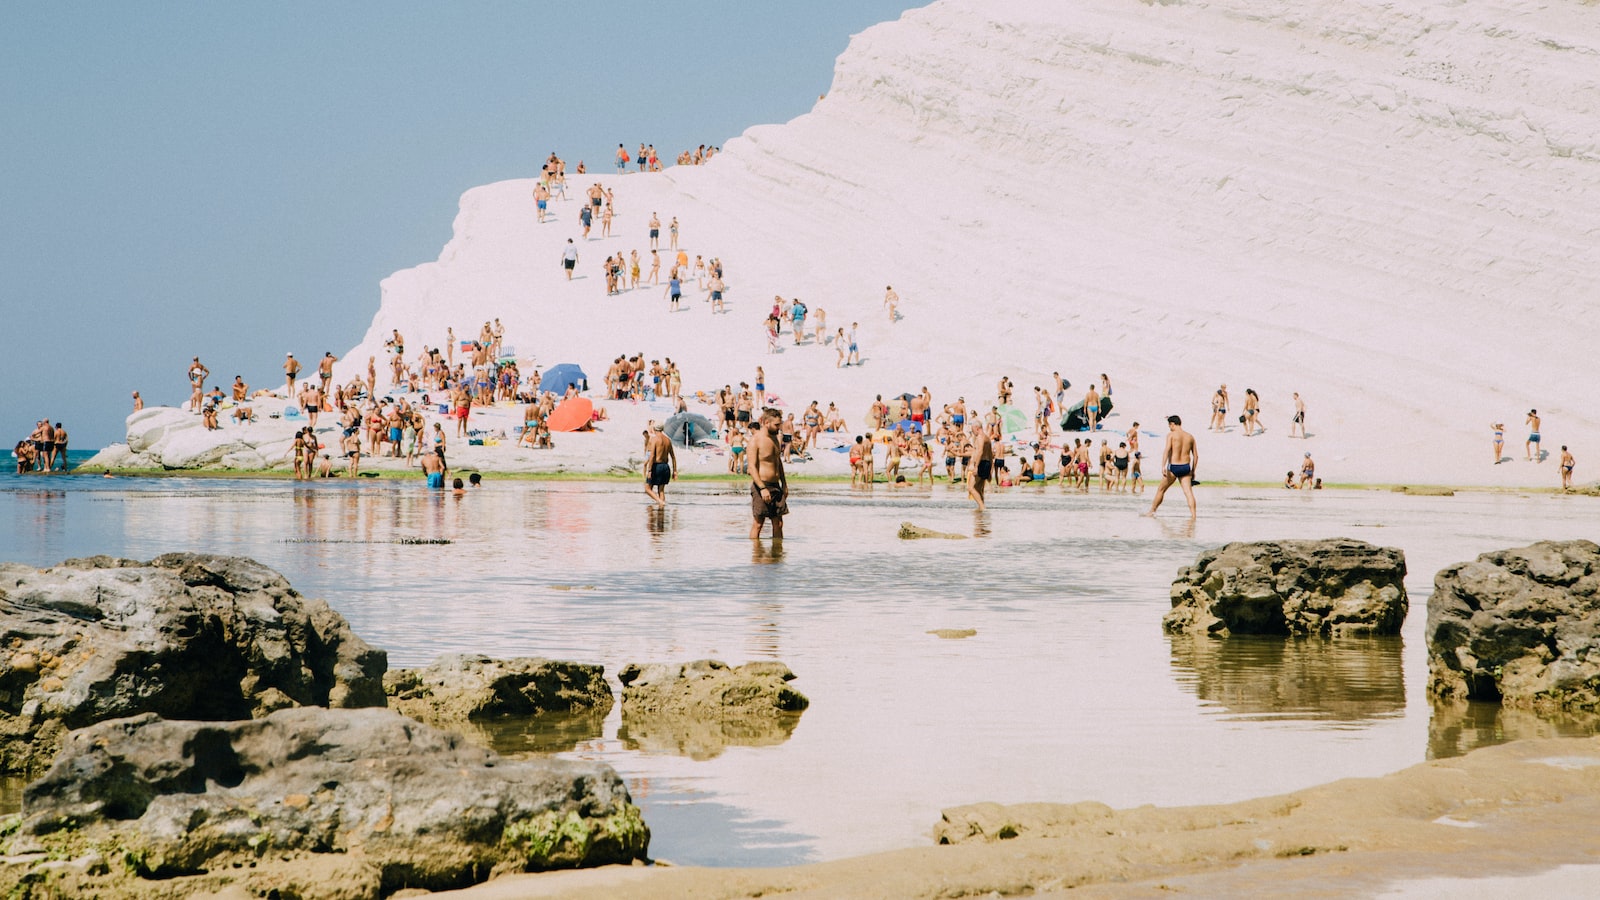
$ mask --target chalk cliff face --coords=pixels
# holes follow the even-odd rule
[[[1237,413],[1244,387],[1256,388],[1272,438],[1287,432],[1293,390],[1305,396],[1322,471],[1338,479],[1546,484],[1554,467],[1486,464],[1487,423],[1505,420],[1520,451],[1519,422],[1532,406],[1544,416],[1547,449],[1600,444],[1600,425],[1587,398],[1600,227],[1600,26],[1587,6],[1536,3],[1198,2],[944,0],[858,34],[838,61],[833,87],[812,112],[786,124],[750,128],[709,165],[650,175],[570,175],[574,198],[594,180],[614,188],[618,213],[611,238],[581,239],[575,200],[554,202],[555,222],[536,224],[527,179],[469,190],[440,261],[391,275],[369,334],[345,359],[349,378],[397,327],[412,348],[442,344],[447,325],[463,340],[497,316],[520,354],[601,369],[623,352],[678,359],[689,391],[751,380],[758,363],[787,402],[838,400],[853,422],[870,397],[930,385],[938,403],[957,396],[987,406],[999,375],[1010,375],[1023,396],[1058,370],[1081,386],[1109,372],[1117,389],[1119,430],[1176,412],[1203,428],[1213,389],[1228,382]],[[658,287],[606,297],[598,265],[609,253],[639,249],[649,277],[646,221],[680,219],[687,254],[724,259],[731,311],[712,317],[694,289],[683,313],[670,314]],[[835,329],[859,321],[864,368],[837,370],[833,348],[804,345],[768,355],[759,326],[775,294],[801,297]],[[1270,478],[1299,457],[1299,445],[1241,441],[1235,432],[1205,441],[1212,477]],[[577,281],[566,282],[557,260],[569,237],[582,249]],[[881,303],[886,283],[901,295],[904,318],[891,326]]]

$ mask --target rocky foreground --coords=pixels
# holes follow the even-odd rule
[[[0,875],[14,887],[37,886],[58,896],[145,897],[156,891],[185,896],[240,885],[258,896],[376,898],[404,888],[438,889],[467,886],[501,873],[629,862],[644,857],[650,834],[616,772],[604,764],[548,759],[513,761],[387,710],[353,710],[286,709],[256,720],[220,723],[166,721],[151,714],[105,722],[73,733],[52,769],[26,789],[20,832],[5,846],[10,864]],[[40,869],[49,860],[69,860],[69,866]]]
[[[46,568],[0,565],[0,772],[40,777],[25,790],[22,813],[0,826],[0,892],[9,897],[188,897],[230,888],[249,896],[379,898],[403,890],[463,887],[502,873],[644,860],[650,834],[617,774],[604,764],[544,759],[513,760],[382,707],[391,697],[405,711],[447,724],[560,710],[609,708],[614,702],[598,665],[451,656],[426,669],[387,673],[387,654],[363,642],[325,602],[302,597],[276,572],[249,559],[171,553],[149,562],[97,557]]]
[[[250,719],[295,706],[346,708],[385,706],[382,679],[388,664],[385,651],[368,646],[326,602],[303,597],[277,572],[249,559],[180,553],[145,562],[105,557],[71,560],[47,569],[12,564],[0,565],[0,771],[34,775],[50,765],[67,731],[102,721],[148,713],[175,719],[225,720]]]

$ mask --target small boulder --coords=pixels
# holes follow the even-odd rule
[[[1170,633],[1202,633],[1220,637],[1233,634],[1314,635],[1329,637],[1345,635],[1398,634],[1409,605],[1403,582],[1406,570],[1403,552],[1345,538],[1309,541],[1238,542],[1202,553],[1194,565],[1181,568],[1171,588],[1172,610],[1163,618],[1163,627]]]
[[[683,664],[627,664],[617,675],[623,686],[623,711],[667,713],[715,719],[733,716],[772,716],[803,711],[810,703],[806,697],[788,686],[788,682],[796,677],[784,663],[773,661],[752,662],[736,668],[715,660],[701,660]]]
[[[1474,561],[1447,566],[1435,576],[1435,590],[1428,604],[1429,691],[1445,699],[1484,700],[1537,709],[1600,710],[1600,546],[1590,541],[1539,542],[1527,547],[1483,553]]]
[[[151,714],[106,722],[72,733],[54,767],[24,791],[22,828],[2,849],[7,854],[38,852],[65,859],[84,845],[117,848],[109,873],[67,873],[58,896],[181,896],[241,883],[253,897],[281,882],[282,871],[254,886],[256,863],[299,862],[305,872],[330,859],[348,863],[340,881],[354,896],[375,898],[408,889],[440,890],[467,886],[501,873],[626,863],[645,857],[650,835],[619,776],[608,766],[595,762],[549,759],[512,761],[387,710],[338,710],[288,709],[254,721],[219,723],[165,721]]]
[[[908,521],[903,521],[900,525],[898,531],[898,538],[903,539],[966,539],[966,535],[942,532],[922,527]]]
[[[484,656],[459,654],[442,656],[426,668],[390,670],[382,679],[390,707],[410,717],[436,724],[556,712],[596,711],[603,716],[615,703],[605,679],[603,666],[535,658],[494,659]]]
[[[292,706],[368,707],[385,705],[381,681],[387,654],[364,643],[324,601],[302,598],[279,573],[246,558],[170,553],[148,562],[98,557],[68,561],[46,570],[18,564],[0,565],[0,771],[33,774],[49,765],[67,730],[146,712],[177,719],[223,720],[247,719]]]

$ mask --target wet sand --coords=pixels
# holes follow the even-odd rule
[[[961,835],[971,823],[1018,833],[1008,840],[978,835],[950,846],[931,846],[783,869],[609,868],[586,872],[512,876],[447,896],[488,900],[532,897],[737,898],[781,895],[787,898],[889,897],[906,898],[1067,893],[1077,897],[1141,897],[1175,892],[1206,896],[1341,896],[1378,894],[1387,888],[1428,887],[1417,879],[1529,875],[1593,860],[1600,846],[1600,738],[1523,741],[1480,750],[1464,757],[1421,764],[1380,778],[1348,779],[1279,796],[1220,805],[1111,811],[1094,804],[1036,804],[947,811],[945,829]],[[1547,887],[1578,884],[1589,870],[1580,868],[1529,882]]]

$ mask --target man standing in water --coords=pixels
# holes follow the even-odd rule
[[[971,430],[972,456],[976,469],[968,473],[967,484],[968,497],[975,501],[979,510],[983,510],[985,506],[984,490],[986,485],[993,475],[994,448],[988,430],[975,423]]]
[[[782,517],[787,514],[787,485],[778,438],[781,422],[778,410],[766,407],[761,413],[758,427],[752,434],[749,449],[753,522],[750,534],[752,540],[758,539],[764,522],[769,518],[772,522],[772,535],[775,542],[783,538]]]
[[[665,492],[667,485],[676,477],[677,471],[675,452],[671,439],[665,434],[661,423],[653,422],[646,437],[645,455],[646,494],[662,507],[666,505]]]
[[[1193,436],[1182,429],[1180,416],[1172,415],[1167,418],[1169,430],[1161,457],[1163,475],[1161,483],[1146,516],[1153,516],[1159,507],[1168,488],[1175,482],[1179,483],[1187,500],[1191,519],[1196,517],[1196,504],[1192,484],[1198,461],[1198,452]]]

